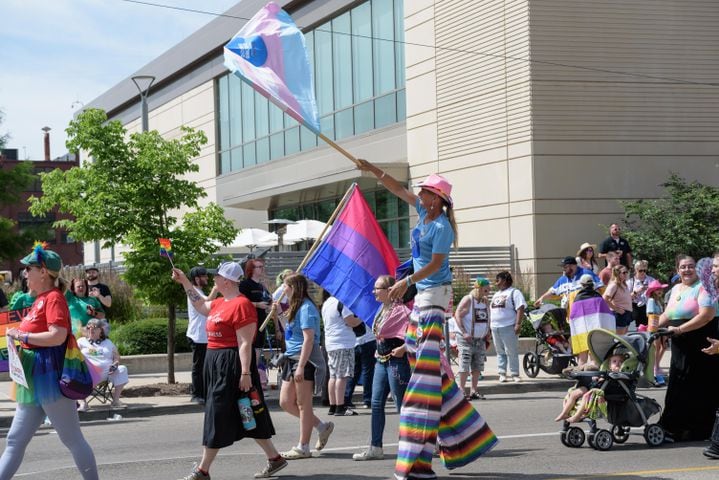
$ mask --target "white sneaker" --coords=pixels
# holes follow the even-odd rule
[[[354,454],[352,458],[356,461],[379,460],[383,459],[384,455],[382,447],[369,446],[367,450],[357,454]]]
[[[506,382],[507,381],[507,377],[505,375],[501,374],[499,376],[499,382],[502,383]]]
[[[521,382],[521,378],[518,376],[512,376],[512,380],[516,383],[517,383]]]

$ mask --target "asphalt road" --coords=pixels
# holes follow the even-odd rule
[[[531,480],[588,478],[655,479],[719,479],[719,462],[712,462],[701,455],[702,443],[674,444],[651,449],[640,435],[632,436],[625,445],[616,445],[610,452],[598,452],[585,445],[579,449],[570,449],[561,444],[557,433],[559,426],[552,421],[558,412],[562,396],[558,391],[515,395],[490,395],[487,400],[474,402],[502,441],[494,450],[473,464],[450,473],[441,467],[439,460],[435,460],[436,471],[441,479],[510,479]],[[185,475],[200,455],[201,414],[185,414],[123,420],[115,422],[104,421],[84,423],[83,430],[96,454],[102,479],[178,479]],[[363,409],[359,416],[335,419],[336,429],[325,450],[311,459],[295,461],[279,474],[279,478],[333,479],[338,478],[350,480],[390,479],[393,471],[398,415],[388,415],[384,461],[354,462],[350,457],[365,445],[369,436],[370,413]],[[79,479],[69,454],[61,444],[54,430],[43,428],[31,442],[22,466],[15,479]],[[264,457],[254,442],[246,440],[221,451],[211,471],[213,479],[247,479],[264,465]],[[297,441],[298,428],[296,421],[284,413],[272,411],[277,433],[275,440],[278,449],[287,449]],[[662,402],[664,390],[653,390],[649,394]],[[6,432],[2,432],[3,444]]]

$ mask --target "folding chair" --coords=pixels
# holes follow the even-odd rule
[[[109,402],[112,402],[113,396],[114,385],[108,380],[104,380],[94,387],[94,388],[87,400],[88,405],[92,400],[98,400],[100,403],[105,404]]]

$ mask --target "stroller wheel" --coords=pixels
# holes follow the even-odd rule
[[[614,443],[612,433],[605,429],[600,429],[595,433],[593,442],[594,448],[600,451],[607,451],[611,449]]]
[[[523,368],[526,375],[531,378],[535,378],[538,374],[539,370],[539,359],[538,355],[534,352],[527,352],[523,358]]]
[[[614,441],[619,444],[623,444],[628,440],[630,432],[630,427],[627,427],[618,425],[614,425],[612,429],[612,433]]]
[[[648,445],[654,447],[660,446],[664,442],[665,438],[665,434],[664,430],[660,425],[656,424],[650,424],[645,427],[644,434],[645,439]]]
[[[577,427],[570,427],[566,433],[562,432],[562,440],[564,444],[570,447],[574,448],[578,448],[582,446],[585,440],[585,433],[581,428]]]

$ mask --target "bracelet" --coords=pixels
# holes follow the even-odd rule
[[[248,376],[252,374],[249,372],[247,373],[241,373],[242,376]]]
[[[28,344],[29,334],[30,333],[26,333],[25,336],[25,338],[24,343],[27,344]]]

